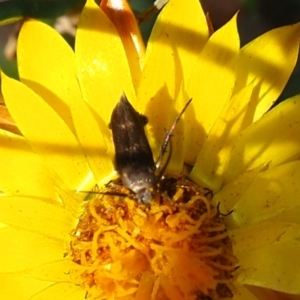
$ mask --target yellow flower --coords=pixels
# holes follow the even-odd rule
[[[75,54],[54,30],[35,20],[27,20],[21,29],[17,51],[20,82],[9,78],[2,72],[2,89],[6,105],[23,136],[1,130],[1,158],[0,187],[1,192],[0,223],[1,248],[0,253],[0,299],[82,299],[96,293],[95,277],[85,278],[76,276],[83,266],[78,266],[78,261],[88,257],[77,250],[74,239],[83,232],[94,232],[89,221],[90,214],[102,222],[115,218],[120,225],[110,229],[126,239],[127,216],[117,214],[128,209],[129,221],[133,220],[145,238],[161,232],[163,228],[157,225],[157,214],[150,215],[155,209],[161,214],[170,209],[164,198],[164,207],[152,204],[149,214],[146,206],[126,198],[122,203],[105,194],[101,200],[83,201],[84,193],[75,193],[108,183],[114,173],[112,140],[108,125],[112,111],[123,92],[137,110],[150,118],[146,129],[155,159],[159,152],[165,133],[189,98],[194,98],[176,129],[172,142],[172,156],[165,173],[180,176],[185,166],[192,168],[188,175],[199,187],[200,197],[206,205],[206,209],[216,216],[215,223],[221,218],[216,207],[219,202],[221,213],[232,211],[220,225],[218,233],[224,233],[224,223],[230,237],[238,268],[230,274],[235,277],[234,287],[230,287],[234,299],[299,299],[300,291],[299,264],[300,236],[298,191],[300,179],[299,96],[289,99],[267,112],[284,87],[295,65],[299,46],[299,25],[288,26],[272,30],[240,49],[235,17],[222,28],[209,37],[205,18],[197,0],[170,0],[157,20],[145,54],[129,52],[109,18],[91,1],[87,2],[77,29]],[[132,255],[142,258],[139,264],[130,266],[132,251],[125,258],[133,274],[122,299],[151,299],[151,294],[158,299],[180,299],[184,293],[169,285],[166,268],[175,268],[172,263],[153,270],[143,261],[154,249],[141,249]],[[210,288],[216,268],[197,268],[190,279],[175,273],[170,277],[180,280],[175,287],[186,287],[192,300],[196,292]],[[95,271],[107,272],[105,290],[107,299],[114,299],[124,266],[116,264],[108,271],[108,265],[95,267]],[[196,221],[180,209],[175,218],[164,218],[170,228],[178,225],[178,215],[192,228]],[[168,254],[181,272],[191,275],[183,266],[194,254],[186,250],[185,262],[175,255]],[[201,186],[210,189],[214,194],[211,204],[201,193]],[[160,278],[149,290],[137,290],[136,286],[148,287],[147,280],[153,281],[154,275]],[[190,294],[196,277],[202,278],[194,294]],[[112,248],[115,258],[122,253],[121,248]],[[181,197],[179,187],[170,203]],[[175,232],[168,232],[171,241],[178,237]],[[97,255],[98,245],[92,245],[91,253]],[[194,185],[186,182],[187,188],[196,189]],[[160,286],[164,287],[164,297],[160,298],[161,294]],[[199,294],[200,299],[212,299],[203,295]],[[185,205],[193,205],[195,197]],[[109,224],[102,223],[106,230]],[[158,243],[155,247],[167,245]]]

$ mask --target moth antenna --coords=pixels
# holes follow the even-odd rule
[[[179,114],[175,119],[170,129],[166,134],[164,141],[164,142],[161,148],[159,157],[156,163],[156,169],[160,169],[159,168],[162,162],[163,157],[166,151],[166,149],[168,145],[173,132],[177,124],[180,120],[181,117],[189,105],[192,101],[192,97],[186,104]],[[164,170],[166,167],[165,165]],[[169,157],[168,161],[170,159]]]
[[[124,196],[128,195],[126,193],[110,191],[79,191],[79,193],[92,194],[107,195],[117,195]]]
[[[168,166],[169,163],[171,158],[172,152],[172,141],[170,138],[169,145],[169,151],[167,159],[159,172],[157,178],[157,182],[159,182],[161,178],[162,178],[167,166]]]

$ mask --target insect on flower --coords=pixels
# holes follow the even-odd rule
[[[171,128],[167,133],[160,152],[159,158],[156,164],[155,164],[150,146],[145,133],[144,128],[148,121],[147,117],[137,112],[130,103],[124,94],[123,94],[112,113],[110,124],[110,129],[112,130],[113,140],[115,148],[115,167],[121,178],[122,184],[127,188],[134,192],[138,201],[146,203],[153,198],[152,192],[156,189],[158,179],[156,175],[156,171],[160,166],[163,156],[165,152],[171,136],[177,123],[191,101],[190,99],[179,115],[175,120]]]

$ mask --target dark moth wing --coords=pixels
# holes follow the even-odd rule
[[[150,190],[154,188],[155,184],[155,173],[156,169],[151,149],[144,131],[144,127],[148,122],[147,117],[138,113],[129,102],[123,93],[120,100],[114,109],[111,116],[110,127],[112,131],[114,145],[115,147],[115,167],[120,175],[123,185],[136,193],[138,199],[143,202],[146,202],[152,198]]]

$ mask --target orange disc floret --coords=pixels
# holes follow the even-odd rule
[[[88,299],[219,299],[232,296],[230,288],[231,274],[235,269],[236,260],[232,254],[231,244],[224,224],[217,208],[211,205],[210,194],[207,190],[198,187],[187,179],[168,178],[161,181],[159,190],[149,205],[141,204],[129,197],[105,193],[97,196],[86,204],[85,211],[79,222],[72,239],[71,246],[71,256],[77,266],[72,272],[87,291]]]

